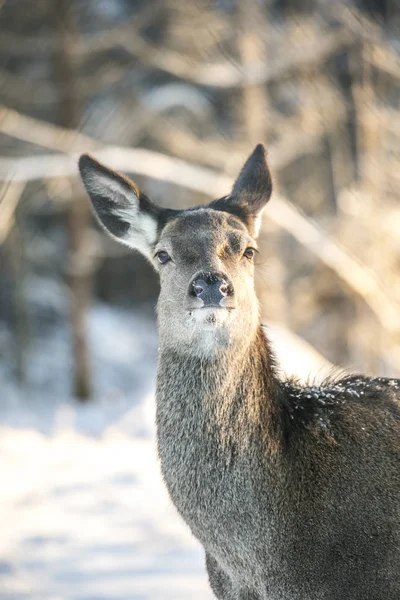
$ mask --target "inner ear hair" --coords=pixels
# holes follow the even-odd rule
[[[87,190],[90,195],[97,193],[104,196],[105,192],[110,199],[117,202],[117,198],[113,199],[113,193],[120,194],[124,197],[132,193],[139,199],[140,191],[134,182],[124,175],[107,167],[89,154],[83,154],[79,160],[79,168],[82,179]]]
[[[83,182],[90,197],[96,215],[103,228],[113,237],[122,243],[138,250],[150,259],[157,237],[159,208],[144,194],[140,190],[133,181],[121,174],[110,169],[89,155],[83,155],[78,163]]]

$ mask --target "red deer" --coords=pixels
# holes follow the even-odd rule
[[[86,154],[80,158],[80,172],[100,223],[117,240],[145,254],[160,275],[161,289],[157,309],[160,342],[156,395],[158,448],[164,480],[174,505],[204,548],[210,584],[217,598],[228,600],[400,600],[400,441],[399,436],[400,380],[347,375],[313,386],[279,377],[267,335],[261,325],[254,285],[254,259],[261,216],[273,189],[264,146],[258,145],[244,166],[230,194],[203,206],[182,210],[164,209],[155,204],[128,178],[105,167]]]

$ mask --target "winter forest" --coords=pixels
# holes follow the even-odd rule
[[[334,366],[389,377],[400,374],[400,5],[397,0],[188,0],[0,0],[0,468],[4,479],[0,496],[0,600],[211,600],[202,551],[170,503],[159,475],[154,436],[154,397],[157,344],[155,312],[159,281],[144,258],[108,238],[95,222],[76,167],[79,154],[89,152],[114,169],[127,174],[161,206],[176,208],[194,206],[227,194],[244,161],[258,142],[266,144],[275,187],[264,217],[256,266],[256,285],[262,313],[284,371],[302,378],[326,376]]]

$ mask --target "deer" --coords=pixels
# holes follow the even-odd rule
[[[145,255],[160,276],[160,291],[156,310],[159,336],[156,396],[157,445],[162,475],[173,504],[203,547],[210,588],[219,600],[400,600],[400,380],[339,372],[320,383],[304,383],[281,374],[265,329],[262,325],[254,283],[254,263],[262,214],[272,194],[272,181],[265,146],[259,143],[245,163],[229,194],[207,204],[182,210],[157,206],[130,178],[111,170],[86,153],[79,160],[80,174],[101,227],[115,239]]]

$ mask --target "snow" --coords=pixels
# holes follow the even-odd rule
[[[71,369],[68,335],[62,327],[54,334],[35,340],[29,354],[28,386],[23,391],[15,387],[5,360],[0,369],[2,400],[0,407],[0,469],[2,480],[0,495],[0,521],[2,525],[0,540],[0,600],[132,600],[213,599],[208,585],[202,549],[175,511],[164,488],[156,455],[154,423],[154,389],[157,340],[154,325],[148,318],[125,311],[116,312],[104,306],[96,306],[91,314],[90,331],[94,370],[96,374],[95,401],[82,407],[68,395]]]
[[[96,304],[91,313],[89,330],[95,377],[94,401],[85,405],[78,404],[70,395],[71,369],[70,342],[66,323],[45,328],[36,335],[29,350],[27,383],[24,389],[17,388],[11,375],[10,341],[5,331],[0,331],[0,352],[6,357],[0,364],[0,380],[2,395],[0,406],[0,470],[2,482],[0,494],[0,600],[150,600],[213,599],[208,585],[202,549],[172,506],[161,479],[155,445],[154,416],[154,394],[157,339],[154,322],[147,316]],[[307,354],[304,348],[294,354],[289,352],[290,343],[281,330],[269,330],[278,346],[285,340],[285,370],[298,373],[298,354]]]
[[[98,600],[103,599],[212,598],[207,586],[201,549],[176,514],[167,497],[160,477],[152,439],[131,439],[115,427],[98,438],[92,438],[67,429],[49,437],[30,429],[13,430],[2,427],[0,450],[2,475],[7,485],[1,500],[0,585],[2,599],[10,598]]]

